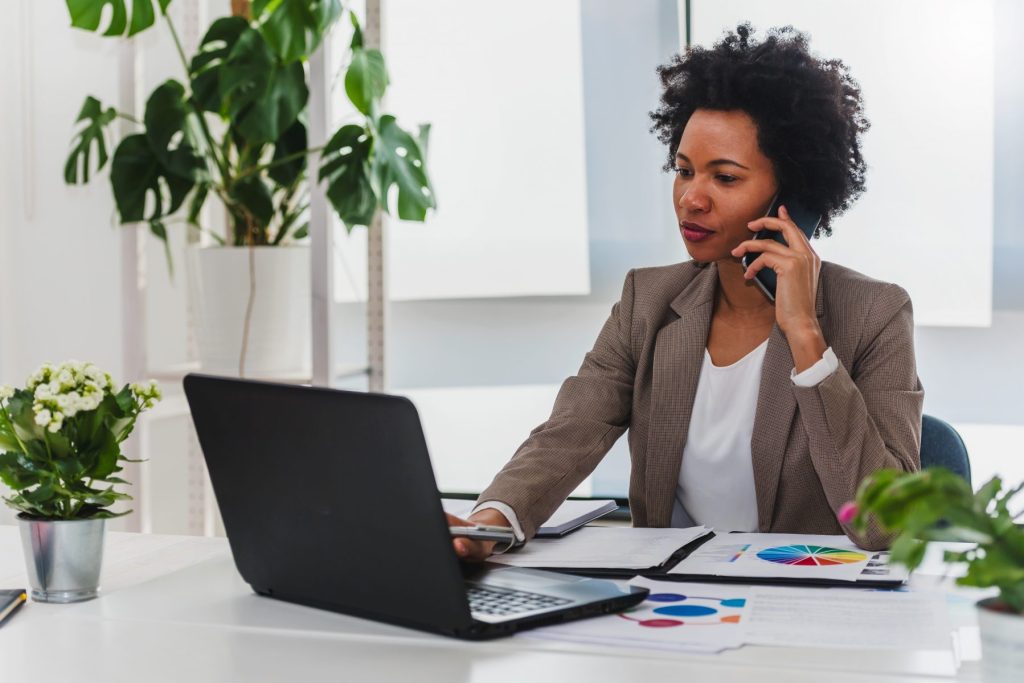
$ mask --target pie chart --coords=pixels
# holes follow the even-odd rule
[[[757,558],[779,564],[806,566],[822,566],[837,565],[867,561],[867,555],[852,550],[812,545],[799,544],[773,547],[762,550],[757,553]]]

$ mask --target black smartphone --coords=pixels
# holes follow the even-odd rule
[[[804,234],[810,239],[821,222],[822,215],[811,210],[784,194],[784,192],[780,192],[774,197],[765,217],[778,217],[779,206],[785,206],[791,219]],[[760,270],[754,277],[755,282],[771,301],[775,300],[777,277],[773,269],[767,267]],[[754,239],[771,239],[788,246],[781,232],[766,229],[756,232]],[[745,269],[749,267],[762,254],[755,252],[749,252],[743,255],[741,261]]]

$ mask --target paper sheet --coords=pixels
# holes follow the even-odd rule
[[[744,639],[748,644],[913,650],[952,650],[952,632],[944,598],[941,594],[903,591],[879,591],[836,588],[809,588],[756,586],[751,588],[744,627]]]
[[[551,626],[524,632],[522,637],[607,646],[693,652],[713,653],[743,645],[740,622],[745,608],[748,588],[743,586],[660,582],[646,580],[641,578],[630,583],[651,588],[651,595],[643,603],[622,613]]]
[[[740,533],[736,534],[720,534],[703,545],[669,571],[670,574],[691,574],[759,578],[785,578],[826,579],[854,582],[860,579],[904,580],[908,577],[905,569],[887,565],[888,553],[879,553],[860,549],[843,535],[773,534]]]
[[[599,568],[642,569],[657,566],[663,562],[674,552],[695,539],[708,533],[708,529],[701,527],[679,529],[670,528],[585,527],[563,538],[549,539],[534,539],[518,550],[488,558],[493,562],[522,567]]]
[[[654,581],[638,577],[629,583],[651,589],[651,595],[643,603],[623,613],[561,624],[525,632],[522,637],[629,648],[702,652],[717,652],[745,644],[774,646],[940,652],[952,657],[952,631],[942,594],[836,588],[772,587]]]

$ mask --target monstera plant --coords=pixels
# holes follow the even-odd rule
[[[428,127],[421,125],[415,136],[399,126],[394,116],[380,109],[389,80],[382,52],[366,46],[356,16],[338,0],[257,0],[232,3],[235,15],[218,19],[208,29],[195,56],[187,57],[168,11],[173,0],[132,0],[130,12],[126,0],[66,0],[73,26],[112,37],[133,36],[162,21],[174,41],[182,66],[182,77],[165,81],[149,95],[141,121],[88,95],[77,118],[79,126],[63,173],[68,184],[86,183],[109,162],[113,194],[121,223],[147,222],[151,232],[167,244],[167,224],[176,220],[209,232],[218,243],[241,246],[281,245],[306,236],[311,153],[320,152],[317,180],[325,184],[327,198],[346,227],[369,226],[377,210],[396,213],[401,219],[422,221],[435,202],[424,161]],[[309,145],[306,112],[309,96],[306,62],[330,30],[347,15],[354,29],[343,87],[360,119],[342,126],[323,144]],[[224,204],[230,221],[223,234],[200,227],[200,210],[211,195]],[[109,127],[118,119],[128,119],[138,130],[122,138],[111,156],[108,152]]]

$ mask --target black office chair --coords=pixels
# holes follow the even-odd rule
[[[922,469],[933,466],[942,466],[952,471],[971,483],[971,470],[967,449],[960,435],[950,424],[936,417],[924,415],[922,421],[921,462]]]

